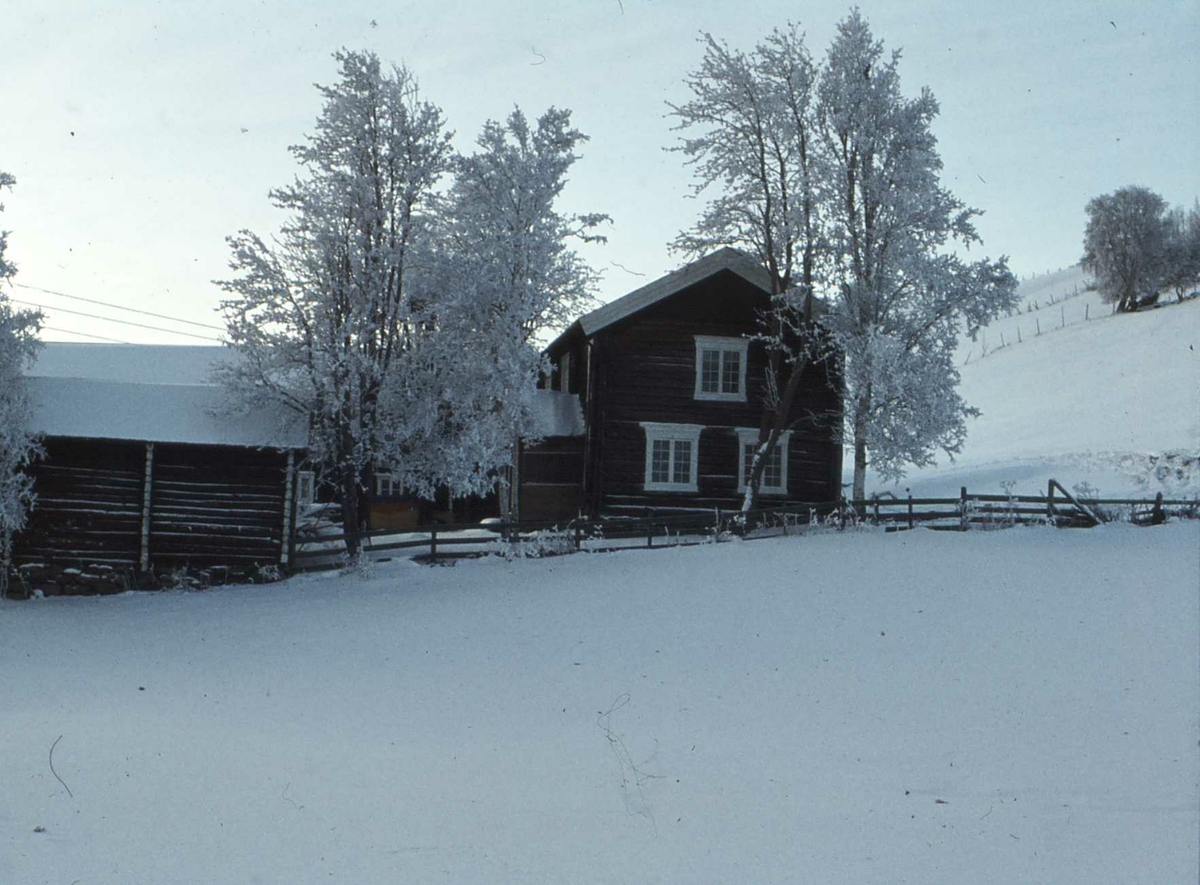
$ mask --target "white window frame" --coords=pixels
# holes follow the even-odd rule
[[[377,500],[386,497],[394,497],[400,494],[399,485],[391,472],[378,472],[374,474],[374,496]]]
[[[301,507],[307,507],[315,504],[315,472],[311,470],[302,470],[297,472],[296,496],[297,504]]]
[[[749,338],[714,336],[704,336],[696,335],[695,340],[695,371],[694,396],[696,400],[747,402],[746,386],[747,362]],[[730,393],[718,391],[703,391],[702,386],[702,374],[703,354],[704,350],[717,350],[722,353],[718,378],[724,378],[724,354],[728,352],[736,352],[740,354],[738,389],[737,393]]]
[[[738,493],[743,494],[746,490],[746,484],[745,479],[747,466],[745,449],[747,445],[757,445],[759,432],[758,428],[736,428],[738,440]],[[765,481],[760,485],[760,494],[787,495],[788,479],[788,447],[792,430],[783,431],[775,447],[780,451],[782,485],[774,486],[768,486]]]
[[[697,492],[699,440],[703,425],[650,422],[640,422],[646,434],[644,488],[649,491]],[[655,441],[686,441],[690,443],[689,479],[688,483],[666,482],[656,482],[652,480],[653,450]],[[669,475],[674,476],[674,459],[675,447],[671,446],[671,464]]]

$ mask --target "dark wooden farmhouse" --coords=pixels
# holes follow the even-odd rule
[[[47,343],[25,379],[33,401],[33,428],[42,434],[46,455],[33,466],[37,502],[26,530],[14,539],[11,592],[100,592],[160,585],[167,575],[205,581],[248,580],[287,566],[293,532],[297,487],[307,481],[311,495],[311,475],[297,470],[307,434],[284,414],[260,410],[244,416],[221,415],[222,389],[208,381],[209,367],[228,356],[224,348]]]
[[[582,514],[589,517],[739,507],[762,414],[767,356],[764,346],[752,340],[769,305],[769,279],[752,258],[736,250],[723,248],[579,318],[545,350],[555,370],[550,383],[560,391],[578,396],[584,420],[580,433],[548,436],[538,444],[522,445],[517,461],[517,512],[523,520],[560,520]],[[762,504],[827,503],[840,495],[842,452],[837,433],[842,421],[842,394],[837,370],[830,361],[808,367],[799,408],[806,417],[787,433],[770,456],[761,490]]]

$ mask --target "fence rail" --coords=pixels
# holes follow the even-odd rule
[[[1192,517],[1200,516],[1200,499],[1081,498],[1066,491],[1060,483],[1050,479],[1046,495],[970,494],[964,486],[957,497],[900,498],[887,493],[863,500],[812,503],[748,511],[724,510],[562,522],[496,522],[480,525],[421,525],[401,532],[391,529],[321,535],[298,541],[292,560],[292,572],[338,569],[346,565],[345,542],[357,538],[363,553],[372,559],[391,552],[422,550],[415,558],[430,561],[522,549],[533,545],[531,555],[687,546],[739,538],[749,540],[780,535],[816,525],[843,527],[854,524],[871,524],[892,531],[921,527],[959,531],[1034,523],[1061,526],[1092,526],[1118,515],[1111,508],[1127,508],[1131,519],[1155,512]]]

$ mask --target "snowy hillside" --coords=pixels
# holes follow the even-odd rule
[[[1029,529],[965,534],[848,532],[652,552],[582,555],[539,561],[474,561],[445,569],[386,563],[371,577],[327,575],[261,587],[16,602],[1,600],[0,883],[104,885],[260,883],[791,883],[1196,882],[1197,770],[1197,524],[1148,529],[1119,525],[1088,531]]]
[[[983,329],[975,342],[963,341],[959,353],[962,396],[984,414],[970,423],[967,445],[953,465],[943,456],[937,468],[915,471],[895,486],[868,479],[868,489],[910,489],[921,495],[954,495],[962,484],[977,492],[1001,493],[1001,482],[1015,481],[1017,492],[1037,493],[1051,476],[1070,486],[1086,482],[1104,495],[1152,495],[1160,489],[1169,496],[1190,496],[1200,492],[1200,298],[1177,304],[1172,298],[1157,309],[1117,316],[1094,292],[1085,292],[1086,279],[1077,267],[1022,283],[1023,309]]]

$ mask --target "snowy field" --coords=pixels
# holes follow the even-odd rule
[[[4,737],[0,750],[0,883],[105,883],[783,883],[1196,882],[1199,770],[1196,698],[1200,692],[1197,523],[1144,529],[1118,524],[1084,532],[1035,528],[965,534],[848,532],[652,552],[582,555],[536,561],[477,560],[437,569],[389,562],[366,577],[325,574],[262,587],[0,603],[0,705]]]
[[[963,484],[976,493],[1002,494],[1001,482],[1013,481],[1017,494],[1045,493],[1047,479],[1056,478],[1067,487],[1087,482],[1104,497],[1146,496],[1193,497],[1200,493],[1200,297],[1177,305],[1172,295],[1159,309],[1114,316],[1096,293],[1083,293],[1085,279],[1076,267],[1024,282],[1021,289],[1024,304],[1041,308],[998,320],[981,333],[977,342],[963,341],[960,351],[961,395],[984,414],[968,423],[968,442],[953,464],[942,454],[937,467],[913,471],[896,485],[869,474],[867,489],[901,493],[906,486],[919,496],[955,496]],[[1002,331],[1007,346],[979,356],[984,338],[991,348],[999,344]],[[1041,316],[1043,334],[1030,336],[1035,316]],[[1066,311],[1067,325],[1059,328],[1059,309]],[[1025,329],[1020,343],[1014,343],[1018,324]],[[1090,320],[1084,320],[1085,304],[1090,304]],[[853,461],[847,456],[846,483]]]

